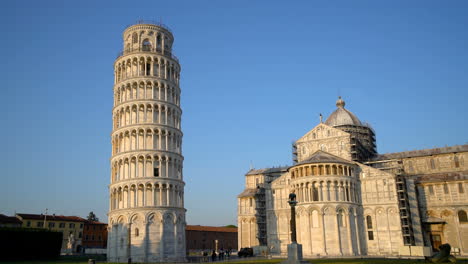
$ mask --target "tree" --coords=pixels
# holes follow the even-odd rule
[[[231,228],[237,228],[237,226],[233,225],[228,225],[224,227]]]
[[[95,215],[93,211],[91,211],[87,217],[88,222],[89,221],[93,221],[98,222],[99,220],[99,218]]]

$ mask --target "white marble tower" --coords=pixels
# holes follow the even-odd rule
[[[183,167],[180,96],[179,80],[180,76],[180,66],[178,60],[172,53],[173,35],[166,25],[155,23],[140,22],[125,29],[123,33],[124,49],[114,62],[114,96],[112,146],[110,195],[108,253],[108,260],[114,262],[126,262],[130,257],[133,262],[180,261],[185,260],[185,221]]]

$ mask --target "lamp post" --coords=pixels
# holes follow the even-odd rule
[[[296,194],[294,193],[290,193],[288,202],[291,207],[291,218],[290,222],[291,236],[291,243],[287,246],[288,256],[287,260],[281,263],[284,264],[294,264],[307,263],[302,260],[303,259],[302,254],[302,245],[297,243],[296,230],[296,222],[295,215],[296,217],[295,208],[298,202],[296,200]]]
[[[290,195],[289,193],[289,200],[288,202],[291,207],[291,218],[290,222],[291,236],[291,243],[297,243],[296,228],[296,220],[295,215],[296,215],[295,211],[295,207],[297,204],[296,197],[295,193],[291,193]]]

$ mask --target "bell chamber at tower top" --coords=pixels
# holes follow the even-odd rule
[[[123,33],[124,47],[123,51],[120,51],[114,64],[115,76],[115,84],[137,77],[153,77],[150,79],[159,79],[166,80],[178,86],[180,78],[180,66],[178,58],[172,54],[172,47],[174,39],[172,34],[169,29],[159,24],[139,24],[128,27]],[[159,86],[164,84],[158,83]]]
[[[124,45],[123,51],[119,52],[118,57],[125,55],[134,53],[139,52],[149,52],[158,53],[163,55],[168,56],[172,59],[178,61],[177,57],[172,54],[172,47],[174,39],[172,34],[168,27],[162,24],[137,24],[127,28],[123,34],[123,47]]]

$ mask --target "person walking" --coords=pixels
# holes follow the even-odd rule
[[[217,254],[216,253],[214,249],[212,252],[212,253],[211,257],[213,262],[216,261]]]

